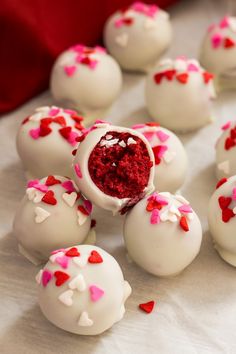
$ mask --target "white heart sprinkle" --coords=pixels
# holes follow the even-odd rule
[[[68,194],[70,193],[63,193],[62,197],[65,202],[68,206],[73,207],[77,198],[77,193],[75,192],[71,192],[73,193]]]
[[[144,28],[146,29],[150,29],[156,27],[156,21],[150,18],[147,18],[144,22]]]
[[[36,122],[40,120],[43,116],[43,113],[41,112],[39,112],[34,114],[28,119],[31,121],[36,121]]]
[[[50,107],[48,106],[42,106],[35,109],[36,112],[46,112],[44,111],[48,112],[50,109]]]
[[[36,207],[35,210],[36,218],[35,216],[35,221],[36,223],[40,223],[47,219],[50,215],[50,213],[44,209],[40,207]]]
[[[138,143],[132,138],[128,138],[127,143],[127,145],[136,144]]]
[[[179,59],[175,60],[174,64],[174,68],[178,71],[186,71],[187,69],[187,62],[183,60]]]
[[[169,163],[173,160],[176,155],[176,152],[166,151],[163,157],[164,161],[168,164]]]
[[[88,326],[92,326],[93,324],[93,320],[90,319],[87,312],[85,311],[83,311],[80,316],[78,323],[79,326],[87,327]]]
[[[26,191],[27,196],[30,201],[33,200],[35,193],[35,188],[31,187],[29,188],[27,188]]]
[[[217,165],[218,169],[224,172],[224,173],[229,174],[230,170],[229,161],[227,160],[225,161],[224,161],[220,163]]]
[[[78,210],[77,213],[78,217],[78,221],[79,225],[83,225],[86,221],[87,219],[87,215],[84,214]]]
[[[73,298],[73,290],[68,290],[59,295],[58,299],[65,305],[67,306],[71,306],[73,303],[72,296]]]
[[[73,262],[81,268],[84,268],[86,266],[88,258],[88,255],[82,255],[84,256],[74,257],[73,258]]]
[[[126,147],[126,144],[123,140],[119,142],[119,145],[122,147]]]
[[[86,289],[86,284],[84,278],[82,274],[79,274],[70,281],[69,286],[70,289],[76,289],[81,292],[85,291]]]
[[[126,47],[128,43],[128,35],[127,33],[123,33],[115,38],[115,42],[122,47]]]
[[[64,252],[60,251],[61,252],[58,252],[54,254],[52,254],[49,258],[50,262],[55,263],[57,257],[60,257],[64,256]]]
[[[35,192],[35,197],[34,195],[33,201],[34,203],[38,203],[41,202],[43,195],[43,193],[37,190]]]
[[[181,216],[181,214],[177,207],[175,205],[171,205],[170,210],[169,208],[169,212],[174,214],[178,216]]]
[[[28,188],[27,187],[26,193],[28,197],[29,200],[35,202],[33,203],[37,203],[41,202],[41,201],[43,194],[43,193],[39,191],[32,187]]]
[[[43,270],[41,269],[37,274],[35,278],[36,281],[39,285],[41,282],[41,281]]]

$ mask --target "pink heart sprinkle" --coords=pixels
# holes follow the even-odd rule
[[[162,145],[160,148],[158,155],[159,158],[161,159],[166,151],[168,150],[168,147],[166,145]]]
[[[153,138],[155,136],[155,132],[143,132],[143,134],[148,141],[150,142]]]
[[[79,44],[72,46],[70,49],[75,51],[79,53],[83,53],[85,48],[87,48],[83,45]]]
[[[232,199],[235,200],[236,200],[236,188],[234,188],[232,194]]]
[[[60,252],[65,252],[65,249],[62,248],[60,249],[55,250],[50,253],[52,255],[56,254]]]
[[[155,210],[152,210],[150,221],[150,223],[154,225],[154,224],[158,224],[160,223],[160,219],[159,210],[157,209],[153,209]]]
[[[61,185],[66,191],[70,192],[74,192],[75,190],[75,188],[72,181],[68,180],[70,181],[66,181],[61,184]]]
[[[48,282],[52,279],[53,275],[51,271],[50,273],[50,271],[45,269],[42,274],[42,284],[45,288],[47,286]]]
[[[39,184],[39,180],[37,179],[35,180],[31,180],[27,182],[27,188],[29,188],[33,187],[38,184]]]
[[[48,191],[48,187],[46,185],[38,183],[39,184],[35,184],[33,187],[38,190],[44,193]]]
[[[140,129],[145,127],[145,124],[136,124],[132,126],[132,129]]]
[[[100,53],[106,53],[107,52],[105,48],[101,46],[96,46],[94,47],[95,51],[96,51]]]
[[[198,66],[194,65],[196,64],[190,63],[187,68],[188,71],[191,72],[198,72],[199,70]]]
[[[161,142],[164,142],[169,139],[170,136],[162,131],[160,130],[156,132],[157,137],[158,137]]]
[[[219,25],[220,28],[227,28],[229,25],[228,17],[226,15],[221,21]]]
[[[60,110],[59,108],[54,108],[50,109],[50,110],[48,114],[49,114],[49,116],[53,117],[59,114]]]
[[[99,300],[104,294],[104,291],[98,287],[94,285],[91,285],[89,288],[90,293],[90,297],[93,302],[95,302]]]
[[[71,77],[72,76],[73,76],[76,70],[76,66],[74,65],[72,66],[64,66],[64,70],[67,76]]]
[[[77,145],[77,143],[76,138],[78,137],[78,133],[73,131],[71,131],[68,139],[67,140],[73,147]]]
[[[69,109],[64,109],[63,111],[68,114],[73,115],[73,114],[77,114],[77,112],[73,110]]]
[[[104,120],[101,120],[99,119],[95,121],[94,124],[109,124],[110,126],[110,123]]]
[[[65,269],[68,268],[69,258],[70,257],[64,256],[60,256],[62,257],[57,257],[55,260],[61,267]]]
[[[74,168],[77,176],[80,178],[82,178],[82,174],[79,164],[77,164],[79,163],[75,164]]]
[[[222,130],[226,130],[230,128],[231,126],[231,121],[228,121],[228,122],[224,124],[221,128]]]
[[[96,67],[98,63],[98,60],[94,60],[96,59],[92,60],[91,59],[89,66],[93,71]]]
[[[162,205],[168,205],[168,202],[165,197],[164,197],[159,194],[157,194],[155,198],[158,203]]]
[[[37,129],[32,129],[29,131],[29,135],[34,139],[37,140],[38,139],[40,135],[39,136],[40,132],[40,128],[35,128]]]
[[[211,37],[212,48],[213,46],[213,48],[217,48],[221,45],[222,39],[222,38],[221,34],[217,33],[215,34]]]
[[[90,215],[91,213],[93,208],[92,204],[89,200],[85,199],[83,203],[85,208],[88,212]]]
[[[123,19],[121,18],[117,19],[114,23],[115,27],[118,28],[122,27],[123,23]]]
[[[189,206],[191,205],[185,204],[181,206],[177,209],[182,213],[192,213],[193,212],[191,207]]]

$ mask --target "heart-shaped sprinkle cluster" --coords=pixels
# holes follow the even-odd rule
[[[162,80],[173,81],[175,78],[175,80],[184,85],[187,84],[190,76],[191,75],[187,72],[179,73],[174,69],[167,69],[169,70],[161,71],[160,71],[153,76],[155,83],[159,85],[160,84],[164,81]],[[206,85],[207,84],[213,79],[213,74],[210,73],[205,71],[206,72],[200,72],[200,75],[202,75],[203,81]]]
[[[150,219],[150,223],[153,225],[158,224],[161,222],[169,221],[172,222],[178,222],[183,231],[188,232],[189,230],[188,220],[192,220],[193,216],[193,211],[191,207],[187,201],[181,196],[176,195],[171,197],[170,193],[165,192],[161,193],[154,192],[147,200],[146,211],[151,214]]]
[[[236,146],[236,126],[234,126],[234,127],[230,129],[229,133],[229,134],[226,138],[225,140],[224,147],[225,150],[229,150],[235,146]],[[223,129],[226,130],[228,129]],[[230,128],[230,126],[228,127]]]
[[[236,32],[236,18],[234,17],[225,16],[219,23],[218,25],[214,24],[210,25],[208,32],[211,33],[210,38],[212,48],[215,49],[221,48],[228,49],[234,48],[236,43],[234,39],[230,36],[229,35],[229,30],[231,31],[233,36]],[[227,32],[224,31],[227,30]]]
[[[235,215],[236,213],[236,209],[235,205],[234,207],[231,206],[233,201],[236,201],[236,188],[233,188],[231,196],[222,196],[224,195],[219,196],[218,201],[219,206],[222,212],[222,221],[225,223],[229,222]],[[226,182],[225,180],[221,185]]]

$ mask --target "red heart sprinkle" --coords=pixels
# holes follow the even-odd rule
[[[234,214],[232,209],[228,208],[227,208],[223,210],[222,213],[222,221],[226,223],[233,217],[236,215]]]
[[[229,137],[225,140],[225,147],[224,145],[225,149],[225,150],[229,150],[231,147],[235,146],[235,143],[233,139]]]
[[[133,18],[129,17],[127,17],[122,20],[122,21],[125,25],[129,26],[132,25],[133,21],[134,22]]]
[[[155,84],[160,84],[164,76],[162,72],[160,73],[158,73],[154,75],[154,81],[157,83]]]
[[[189,228],[186,217],[184,216],[183,215],[180,219],[180,222],[179,223],[182,229],[186,232],[190,231],[189,230]]]
[[[61,136],[65,138],[66,140],[69,139],[72,128],[69,126],[68,127],[64,127],[60,129],[59,130],[59,134],[60,132]]]
[[[49,175],[51,176],[48,176],[46,181],[45,184],[47,186],[51,186],[56,184],[60,184],[62,182],[54,177],[55,176]]]
[[[180,83],[185,84],[187,83],[189,77],[188,73],[184,73],[176,75],[176,78]]]
[[[75,122],[79,123],[85,119],[81,116],[76,115],[78,114],[72,114],[71,117]]]
[[[90,215],[88,211],[83,207],[85,206],[79,205],[78,208],[79,211],[85,215],[88,215],[86,216]]]
[[[230,136],[233,140],[234,139],[236,138],[236,129],[234,128],[235,129],[231,129],[230,132]]]
[[[176,70],[168,70],[164,72],[163,71],[163,75],[170,81],[173,80],[174,77],[176,73]]]
[[[71,257],[76,257],[80,256],[80,254],[77,249],[76,247],[73,247],[69,249],[65,254],[66,256]]]
[[[159,127],[160,125],[160,124],[156,122],[148,122],[144,124],[147,126],[154,127],[152,126]]]
[[[150,200],[147,205],[146,208],[147,211],[150,212],[155,209],[161,210],[162,208],[162,207],[158,202],[154,200]]]
[[[232,200],[232,199],[233,198],[229,197],[220,196],[218,199],[218,201],[219,205],[222,210],[227,209],[230,204]]]
[[[77,137],[75,140],[78,142],[82,142],[84,140],[86,135],[85,134],[81,134],[83,135]]]
[[[159,157],[159,153],[162,147],[161,145],[158,145],[152,148],[154,155],[155,161],[155,165],[159,165],[161,163],[161,159]]]
[[[54,197],[54,192],[50,190],[46,192],[41,201],[48,204],[52,205],[56,205],[57,204],[57,200]]]
[[[226,37],[224,41],[224,48],[230,48],[235,46],[235,42],[231,39],[232,38]]]
[[[77,149],[75,149],[72,151],[72,155],[75,156],[77,151]]]
[[[84,127],[79,123],[75,123],[74,127],[78,130],[80,130],[80,131],[84,129]]]
[[[102,257],[101,256],[97,251],[93,250],[92,252],[91,250],[91,253],[88,259],[88,262],[91,263],[102,263],[103,261]]]
[[[29,121],[29,117],[26,117],[22,122],[21,124],[23,125],[27,123]]]
[[[53,122],[61,125],[62,126],[66,126],[66,122],[64,117],[62,116],[57,116],[59,117],[55,117],[53,120]]]
[[[83,58],[82,58],[80,62],[81,63],[86,65],[90,65],[91,61],[91,59],[87,56]]]
[[[219,180],[216,186],[216,190],[217,189],[222,185],[227,182],[227,178],[223,178]]]
[[[60,286],[66,282],[70,277],[67,273],[60,271],[56,271],[54,274],[54,275],[56,278],[56,286]]]
[[[204,80],[204,81],[206,84],[211,80],[213,79],[214,75],[208,72],[203,72],[203,75],[202,73]]]
[[[152,312],[155,305],[155,302],[154,301],[150,301],[145,303],[139,304],[139,308],[143,311],[149,314],[150,313]]]
[[[46,125],[50,125],[52,123],[53,119],[49,117],[45,117],[47,118],[43,118],[39,121],[41,121],[41,124]]]
[[[40,130],[39,135],[42,137],[44,137],[48,135],[52,132],[52,129],[46,124],[41,124],[40,126]]]

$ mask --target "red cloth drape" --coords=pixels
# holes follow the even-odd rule
[[[49,75],[53,62],[59,53],[75,43],[82,43],[88,45],[93,45],[101,41],[103,25],[108,16],[116,10],[133,2],[129,0],[1,0],[0,13],[0,114],[12,110],[25,101],[47,88]],[[145,1],[151,3],[157,3],[160,7],[164,8],[177,0],[158,0],[156,1]]]

